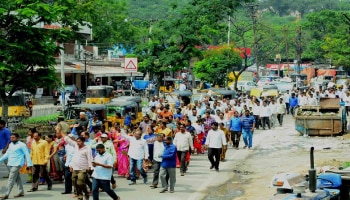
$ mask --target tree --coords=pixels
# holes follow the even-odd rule
[[[315,59],[325,59],[327,58],[332,60],[332,64],[336,66],[349,66],[349,51],[350,53],[349,44],[348,29],[349,25],[347,21],[342,12],[338,11],[325,10],[323,11],[311,13],[306,16],[306,19],[303,23],[303,29],[305,32],[304,40],[309,42],[305,47],[304,56]]]
[[[52,3],[42,3],[41,1],[29,0],[26,1],[22,0],[11,1],[5,0],[0,0],[1,7],[0,10],[0,33],[3,37],[0,37],[0,96],[2,103],[2,117],[6,122],[8,118],[8,104],[9,98],[17,89],[30,89],[43,86],[49,86],[58,83],[53,66],[55,63],[54,55],[60,50],[55,41],[64,42],[73,37],[81,21],[78,19],[73,19],[70,10],[80,6],[68,0],[59,0]],[[50,25],[55,23],[60,24],[62,28],[52,29],[39,28],[38,26],[42,24]]]
[[[195,63],[194,71],[197,78],[214,84],[215,85],[224,85],[228,78],[227,77],[229,71],[234,71],[234,69],[240,69],[242,65],[242,59],[240,56],[240,51],[233,46],[229,46],[225,45],[214,49],[205,51],[204,53],[204,59]]]
[[[149,34],[149,42],[137,46],[135,51],[139,56],[141,70],[144,70],[156,75],[158,80],[162,80],[165,71],[177,71],[186,67],[190,67],[191,59],[196,58],[202,59],[202,52],[196,47],[201,46],[204,48],[212,42],[212,38],[219,33],[220,21],[233,12],[240,5],[240,1],[222,0],[214,0],[210,1],[204,0],[192,0],[183,8],[179,10],[180,18],[170,18],[162,20],[158,20],[152,25],[154,28],[151,34]],[[195,79],[193,75],[191,79]],[[191,82],[194,84],[195,80]]]
[[[136,37],[139,33],[139,29],[135,27],[136,21],[132,18],[128,18],[128,14],[127,5],[125,1],[113,0],[93,0],[88,4],[84,4],[84,9],[81,13],[84,20],[90,22],[93,29],[93,38],[92,43],[96,44],[102,48],[108,48],[115,44],[123,44],[125,48],[131,49],[134,44],[136,40]]]

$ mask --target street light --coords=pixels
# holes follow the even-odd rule
[[[84,70],[85,78],[85,93],[87,93],[88,82],[87,79],[87,62],[86,58],[87,54],[88,53],[84,52],[84,58],[85,72]]]

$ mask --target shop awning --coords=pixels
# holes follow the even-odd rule
[[[78,66],[65,65],[64,68],[64,72],[67,73],[84,73],[85,70],[84,67]],[[57,64],[53,67],[55,68],[55,72],[57,73],[61,73],[61,65],[59,64]]]
[[[124,72],[124,68],[120,67],[116,67],[98,66],[87,66],[87,72],[95,76],[96,77],[113,77],[120,76],[118,77],[126,76],[130,76],[131,74],[130,72],[126,73]],[[137,72],[139,73],[132,73],[132,76],[141,76],[144,74]]]

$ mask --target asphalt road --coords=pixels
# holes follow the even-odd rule
[[[220,172],[213,171],[209,169],[210,164],[207,158],[207,154],[195,155],[191,157],[191,162],[188,171],[185,176],[180,176],[179,170],[177,170],[177,177],[175,188],[175,193],[159,193],[160,188],[154,189],[149,189],[153,175],[152,171],[148,173],[148,177],[149,183],[144,185],[142,179],[138,180],[136,185],[129,186],[126,179],[115,175],[117,183],[116,193],[120,196],[122,200],[142,200],[146,199],[151,200],[196,200],[203,199],[207,193],[206,188],[216,186],[226,183],[232,175],[232,167],[235,159],[242,159],[250,152],[247,150],[236,150],[229,148],[227,152],[227,162],[220,162]],[[25,192],[31,188],[31,184],[25,183],[26,179],[26,175],[21,175],[23,183],[24,181],[25,196],[19,199],[52,200],[62,200],[62,198],[71,199],[72,195],[71,194],[63,195],[61,193],[64,189],[63,183],[54,183],[53,188],[51,191],[46,190],[47,186],[40,186],[38,192],[31,193]],[[7,183],[7,179],[2,177],[7,174],[3,162],[0,165],[0,192],[2,196],[5,191]],[[18,194],[17,186],[14,186],[10,195],[10,199],[13,199],[14,195]],[[104,193],[100,193],[100,199],[105,200],[110,199],[108,195]]]

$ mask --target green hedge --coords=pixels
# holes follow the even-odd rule
[[[57,121],[57,119],[59,115],[59,113],[55,113],[55,114],[44,116],[35,117],[31,117],[27,119],[26,119],[22,122],[25,124],[36,124],[47,123],[49,121]]]

